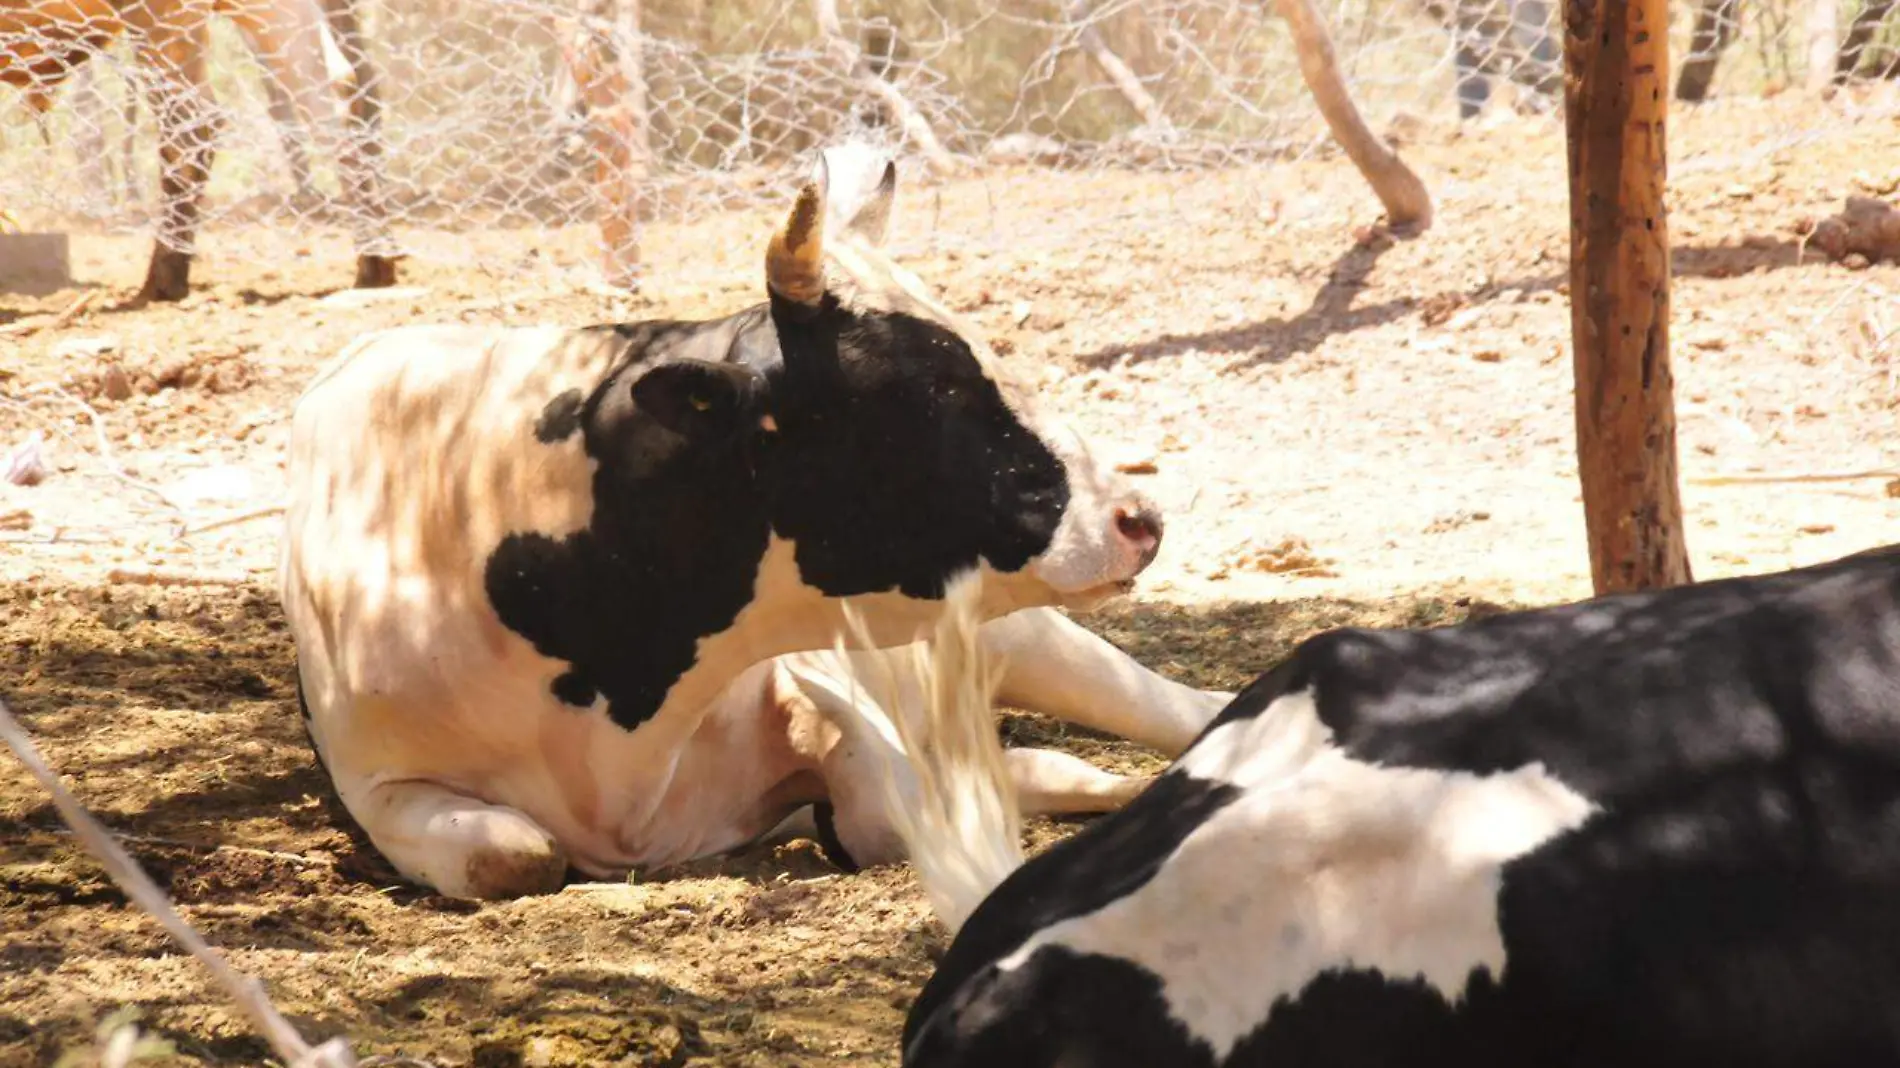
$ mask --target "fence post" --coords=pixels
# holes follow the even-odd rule
[[[1687,583],[1691,577],[1682,526],[1669,346],[1669,251],[1665,204],[1668,50],[1667,0],[1566,0],[1566,104],[1571,224],[1570,278],[1579,470],[1595,590],[1602,593]]]

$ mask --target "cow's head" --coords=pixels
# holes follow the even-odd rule
[[[891,592],[911,600],[939,597],[946,575],[972,565],[985,567],[986,608],[994,612],[1031,604],[1083,604],[1127,587],[1156,555],[1163,528],[1157,508],[1092,456],[1079,435],[1037,410],[1031,390],[1009,379],[994,360],[937,316],[847,302],[828,286],[824,267],[828,208],[839,203],[822,160],[765,255],[769,309],[782,363],[759,370],[724,362],[674,361],[646,373],[634,387],[636,404],[668,427],[689,436],[750,437],[774,535],[793,543],[799,581],[829,597]],[[890,166],[851,215],[859,232],[881,237],[895,178]]]

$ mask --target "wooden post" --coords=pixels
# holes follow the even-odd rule
[[[1566,0],[1566,102],[1572,244],[1570,277],[1579,468],[1594,586],[1598,594],[1691,582],[1682,523],[1669,344],[1669,248],[1664,199],[1669,72],[1666,0]]]
[[[1346,88],[1328,30],[1310,0],[1273,0],[1276,11],[1288,24],[1296,49],[1302,75],[1333,135],[1385,206],[1389,227],[1401,231],[1423,231],[1431,224],[1432,202],[1424,184],[1402,159],[1370,130]]]

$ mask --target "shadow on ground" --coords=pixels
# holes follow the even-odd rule
[[[206,936],[267,982],[274,999],[313,1037],[347,1032],[358,1051],[426,1056],[443,1065],[597,1064],[740,1065],[892,1064],[904,1007],[928,974],[942,937],[904,867],[841,875],[806,843],[756,848],[625,885],[575,885],[556,895],[508,903],[454,902],[400,884],[344,817],[308,747],[291,685],[291,644],[267,589],[201,590],[33,585],[0,590],[0,674],[7,698],[79,797],[114,828]],[[256,1062],[266,1051],[161,931],[133,911],[66,833],[35,785],[10,763],[0,773],[0,1064],[50,1062],[114,1009],[128,1004],[190,1064]],[[1083,616],[1083,621],[1159,671],[1199,686],[1235,689],[1313,633],[1338,625],[1430,625],[1457,620],[1476,607],[1448,591],[1368,603],[1313,598],[1189,607],[1128,603]],[[1130,745],[1027,716],[1006,718],[1012,740],[1067,748],[1113,767],[1159,767],[1159,759]],[[1038,840],[1065,833],[1047,824]]]

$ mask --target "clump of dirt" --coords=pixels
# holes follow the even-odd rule
[[[1834,261],[1849,262],[1854,266],[1864,267],[1873,262],[1888,261],[1900,262],[1900,211],[1889,201],[1872,197],[1855,195],[1847,197],[1845,207],[1840,213],[1821,219],[1805,229],[1808,243]]]

